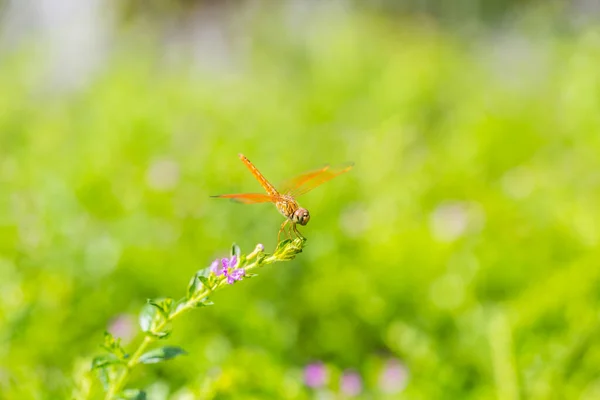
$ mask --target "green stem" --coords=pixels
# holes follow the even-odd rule
[[[147,335],[130,358],[125,367],[119,376],[110,387],[105,398],[107,400],[112,400],[122,389],[131,371],[138,363],[139,359],[148,347],[148,346],[158,340],[158,338],[148,335]],[[183,313],[194,307],[191,305],[200,299],[207,297],[213,290],[206,289],[186,302],[182,307],[180,307],[167,318],[155,327],[154,331],[160,331],[167,326],[167,324]],[[222,286],[222,282],[220,282],[216,285],[216,289]]]
[[[144,353],[149,346],[159,339],[157,337],[146,335],[138,347],[129,359],[127,363],[118,376],[111,384],[104,399],[109,400],[113,400],[121,391],[125,385],[132,369],[138,364],[139,359]],[[201,299],[205,298],[213,292],[221,288],[225,285],[225,278],[223,277],[215,284],[214,288],[208,288],[194,296],[178,308],[153,329],[159,332],[177,317],[187,311],[193,308],[195,303]],[[260,265],[270,264],[280,259],[273,254],[261,260]],[[247,271],[257,268],[259,265],[258,259],[243,268]],[[253,252],[249,254],[246,261],[256,257],[262,250],[257,247]]]

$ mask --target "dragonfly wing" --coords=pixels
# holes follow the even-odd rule
[[[246,204],[262,203],[269,202],[274,202],[277,200],[275,196],[270,196],[266,194],[254,193],[246,193],[244,194],[228,194],[212,196],[210,197],[217,198],[226,198],[234,200],[234,201]]]
[[[348,171],[353,168],[353,163],[349,162],[344,164],[332,167],[328,166],[322,168],[302,175],[290,181],[295,183],[295,186],[290,187],[285,193],[295,197],[302,195],[339,175]]]
[[[309,180],[329,169],[331,165],[327,164],[317,169],[306,172],[293,178],[280,183],[278,187],[281,193],[289,194],[296,188],[297,188]]]

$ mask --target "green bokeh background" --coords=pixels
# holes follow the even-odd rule
[[[273,250],[281,217],[270,205],[242,205],[208,198],[212,194],[261,190],[236,155],[243,151],[274,183],[324,163],[355,162],[355,169],[298,199],[311,211],[311,222],[301,230],[309,241],[299,258],[261,270],[259,278],[241,282],[213,296],[214,305],[178,319],[168,343],[184,347],[190,354],[166,363],[138,368],[129,384],[146,389],[151,399],[262,399],[340,398],[339,377],[344,370],[356,370],[364,380],[360,398],[455,399],[479,398],[592,399],[600,397],[600,256],[598,249],[600,230],[600,31],[594,25],[564,32],[540,11],[514,23],[507,32],[487,41],[484,27],[473,37],[415,17],[389,20],[381,16],[350,12],[313,19],[302,36],[286,28],[282,17],[258,17],[244,28],[248,44],[226,68],[205,68],[199,60],[167,59],[153,38],[127,37],[88,86],[68,93],[52,90],[27,49],[3,58],[0,69],[0,397],[10,399],[101,398],[101,387],[88,369],[107,328],[115,329],[115,318],[137,333],[136,315],[148,297],[181,297],[191,276],[237,243],[248,253],[258,242]],[[400,361],[409,373],[401,393],[383,393],[379,378],[388,360]],[[308,389],[303,382],[303,367],[312,362],[323,361],[330,372],[326,388]],[[130,349],[140,340],[140,334],[123,338]]]

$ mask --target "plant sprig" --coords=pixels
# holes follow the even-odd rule
[[[206,307],[213,304],[209,298],[212,293],[230,284],[256,275],[252,271],[266,265],[281,261],[289,261],[301,252],[306,240],[302,238],[288,239],[279,243],[273,254],[265,254],[263,245],[257,245],[253,251],[245,256],[237,245],[232,246],[230,257],[214,261],[209,267],[199,270],[191,279],[187,289],[186,296],[177,301],[171,298],[148,299],[139,316],[139,322],[144,338],[131,355],[125,351],[118,338],[106,331],[102,347],[108,352],[93,359],[91,368],[96,371],[106,392],[105,400],[122,399],[133,399],[142,400],[146,398],[145,392],[139,389],[124,389],[132,370],[140,364],[149,364],[162,362],[187,353],[182,348],[175,346],[163,346],[147,350],[153,344],[168,337],[172,330],[172,321],[191,309]]]

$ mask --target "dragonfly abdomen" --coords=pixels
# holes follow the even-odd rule
[[[270,184],[264,176],[260,172],[252,163],[247,157],[242,154],[239,154],[239,157],[242,161],[247,167],[256,179],[258,180],[261,185],[270,196],[275,196],[279,194],[279,193],[272,184]]]

